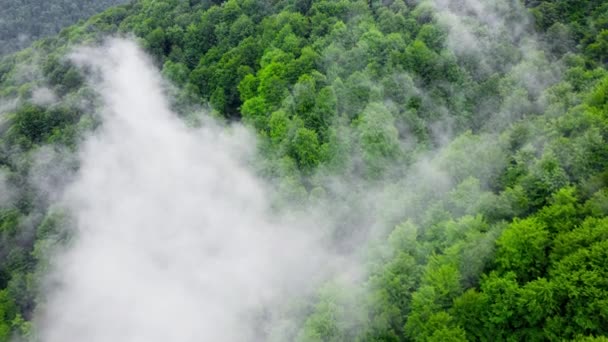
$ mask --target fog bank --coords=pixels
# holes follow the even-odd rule
[[[133,342],[200,341],[254,341],[263,339],[265,325],[272,315],[263,313],[286,298],[305,293],[327,272],[338,264],[338,260],[324,251],[319,239],[321,228],[300,218],[288,221],[271,213],[268,187],[248,170],[247,161],[255,150],[255,139],[245,128],[235,125],[228,128],[209,120],[199,129],[189,128],[170,110],[163,91],[163,81],[136,44],[125,39],[111,39],[103,47],[78,49],[71,57],[74,62],[94,73],[89,83],[101,94],[103,106],[100,110],[103,125],[82,144],[79,154],[80,168],[72,184],[68,186],[62,202],[73,217],[76,227],[75,237],[67,250],[54,259],[54,271],[47,277],[48,297],[37,318],[41,339],[50,342],[86,341],[90,342],[125,341]]]

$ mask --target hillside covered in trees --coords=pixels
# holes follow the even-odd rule
[[[87,1],[81,0],[77,1],[61,0],[44,1],[38,0],[26,0],[22,1],[2,1],[0,15],[0,55],[4,55],[27,47],[35,40],[57,34],[61,29],[74,24],[112,6],[126,3],[126,0],[91,0]]]
[[[243,318],[243,326],[251,323],[260,329],[259,341],[603,341],[608,334],[608,3],[603,1],[549,0],[453,0],[232,0],[226,1],[138,0],[108,9],[0,61],[0,341],[43,341],[37,334],[36,313],[45,308],[45,288],[40,281],[52,262],[52,254],[70,245],[75,238],[69,229],[71,215],[56,205],[55,190],[70,182],[79,167],[77,150],[84,139],[103,127],[99,100],[88,80],[90,70],[76,66],[67,56],[76,46],[101,44],[108,36],[132,37],[142,46],[167,81],[173,110],[190,126],[205,125],[193,112],[202,108],[225,125],[238,121],[256,132],[257,144],[252,169],[273,187],[273,210],[280,212],[315,207],[329,222],[323,237],[329,248],[360,265],[349,277],[328,275],[314,291]]]

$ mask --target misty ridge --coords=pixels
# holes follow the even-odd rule
[[[26,0],[22,1],[3,1],[0,16],[0,56],[15,52],[28,47],[35,40],[57,34],[61,29],[74,24],[112,6],[127,3],[121,0],[73,1],[57,0],[51,1]]]
[[[607,248],[608,76],[604,68],[608,22],[602,1],[435,0],[423,1],[274,1],[235,0],[225,1],[140,0],[109,9],[0,61],[0,341],[451,341],[554,340],[601,341],[607,333]]]

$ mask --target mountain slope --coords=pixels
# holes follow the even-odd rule
[[[209,104],[216,117],[241,121],[256,131],[259,139],[257,172],[277,187],[277,207],[320,205],[336,223],[326,234],[337,251],[362,258],[362,276],[353,280],[331,279],[313,296],[276,309],[276,315],[290,318],[290,325],[278,326],[270,319],[264,329],[268,340],[332,341],[561,340],[608,335],[606,247],[608,140],[608,75],[604,67],[602,2],[544,1],[355,1],[279,1],[232,0],[224,2],[164,1],[143,0],[108,10],[53,37],[35,43],[32,48],[4,58],[0,66],[0,96],[6,104],[3,116],[1,160],[3,186],[12,193],[2,204],[0,223],[2,236],[0,340],[13,334],[32,335],[28,321],[44,296],[35,286],[48,261],[45,253],[62,246],[69,215],[53,207],[53,197],[36,186],[31,176],[40,173],[39,151],[58,150],[46,165],[59,164],[67,171],[78,168],[71,155],[84,135],[102,124],[94,110],[99,107],[80,70],[63,58],[74,44],[99,42],[108,34],[134,34],[166,78],[175,85],[173,107],[187,120],[194,120],[190,108]],[[48,175],[45,181],[60,185],[67,179]]]
[[[29,0],[25,1],[4,1],[0,15],[0,56],[25,48],[38,39],[56,34],[63,28],[67,27],[115,5],[123,4],[127,1],[121,0],[83,1],[68,1],[62,0],[50,1]]]

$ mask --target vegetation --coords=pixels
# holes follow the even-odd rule
[[[40,167],[34,158],[43,148],[75,150],[81,137],[99,124],[95,115],[81,103],[96,104],[79,71],[62,58],[73,44],[99,41],[104,35],[133,33],[152,56],[163,75],[177,86],[174,106],[184,115],[191,104],[210,104],[218,118],[240,120],[256,130],[260,140],[258,173],[278,184],[280,201],[287,203],[328,203],[345,201],[344,224],[328,234],[337,241],[362,231],[369,243],[364,249],[365,276],[353,283],[330,281],[311,300],[297,305],[296,311],[305,313],[296,325],[273,335],[284,341],[408,341],[597,340],[608,334],[608,75],[605,68],[608,54],[608,5],[601,1],[491,1],[494,11],[507,19],[498,29],[473,16],[468,21],[481,44],[464,51],[454,48],[451,22],[443,20],[446,9],[425,1],[297,0],[234,0],[224,1],[141,0],[110,9],[0,61],[0,99],[18,99],[3,115],[0,155],[0,178],[10,196],[0,205],[0,341],[31,334],[30,319],[38,301],[36,276],[45,266],[45,252],[67,239],[61,228],[65,216],[45,200],[45,193],[30,181]],[[381,188],[373,206],[381,219],[372,225],[356,199]],[[346,191],[329,186],[327,179],[337,175],[356,184]],[[42,105],[36,95],[40,89],[50,89],[57,99]],[[522,28],[531,41],[508,35],[515,27]]]
[[[60,0],[49,1],[33,0],[25,0],[23,1],[7,1],[2,4],[2,11],[0,15],[0,55],[8,54],[27,47],[36,39],[53,35],[57,33],[64,28],[101,11],[115,5],[126,3],[126,0],[82,0],[78,1]]]

